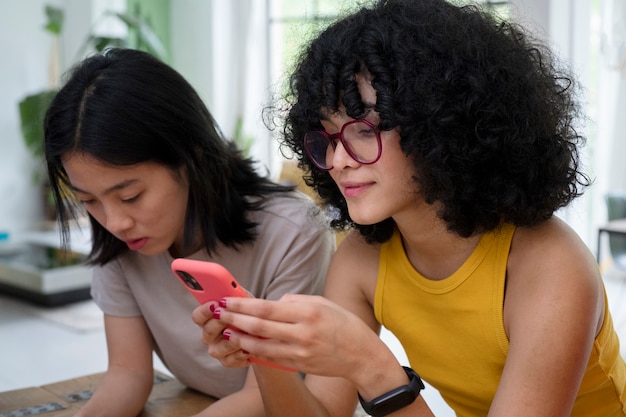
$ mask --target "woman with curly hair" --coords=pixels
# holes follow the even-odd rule
[[[351,228],[334,257],[327,276],[325,297],[286,295],[280,301],[225,299],[214,313],[204,306],[194,310],[194,321],[203,328],[203,340],[212,354],[227,366],[249,366],[248,354],[306,372],[304,382],[295,374],[254,366],[268,416],[351,416],[358,398],[371,416],[432,416],[420,392],[421,378],[437,389],[458,416],[625,416],[626,371],[597,263],[574,231],[553,214],[579,196],[590,181],[580,168],[578,148],[584,141],[575,126],[578,115],[574,83],[549,51],[516,24],[501,22],[475,7],[458,7],[441,0],[382,0],[370,8],[363,8],[326,29],[305,49],[291,78],[291,91],[283,142],[296,155],[309,183],[327,206],[333,208],[337,229]],[[412,368],[404,368],[377,335],[382,325],[391,330],[403,345]],[[223,330],[227,324],[243,331]]]

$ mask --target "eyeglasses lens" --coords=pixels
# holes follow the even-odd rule
[[[332,165],[336,143],[340,139],[345,149],[352,159],[360,163],[367,164],[373,163],[379,159],[381,148],[378,133],[375,127],[363,121],[355,120],[344,125],[342,129],[341,134],[334,137],[328,136],[325,132],[315,131],[308,132],[305,137],[304,146],[307,153],[312,160],[319,168],[327,170],[332,169]]]
[[[327,170],[332,168],[332,160],[334,152],[334,147],[331,143],[331,140],[321,132],[315,131],[311,131],[306,134],[304,143],[306,152],[315,164],[322,169]]]
[[[358,162],[367,164],[373,162],[378,159],[379,154],[379,150],[377,138],[377,132],[375,128],[362,121],[358,121],[344,126],[343,135],[343,144],[350,156]]]

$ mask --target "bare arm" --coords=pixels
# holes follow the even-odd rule
[[[568,226],[555,219],[533,229],[518,229],[511,250],[504,311],[505,325],[510,342],[509,352],[501,380],[489,413],[489,417],[542,416],[569,416],[588,362],[594,339],[601,328],[605,306],[601,282],[595,261],[585,246]]]
[[[135,417],[141,412],[150,393],[153,383],[152,344],[150,333],[143,319],[138,317],[122,318],[105,315],[105,324],[109,361],[108,369],[91,398],[75,417]]]
[[[244,385],[241,390],[220,399],[193,417],[261,417],[265,416],[263,409],[263,404],[258,385],[251,366]]]
[[[204,328],[204,342],[208,344],[210,353],[228,366],[246,366],[246,356],[240,349],[248,350],[251,355],[297,369],[308,375],[303,383],[296,374],[259,366],[255,368],[268,416],[322,416],[345,417],[353,415],[357,399],[357,388],[365,399],[371,399],[408,382],[406,375],[394,355],[378,336],[379,326],[373,314],[372,303],[377,273],[377,250],[366,244],[357,237],[350,236],[345,239],[334,258],[329,271],[325,292],[326,298],[300,295],[286,295],[279,302],[245,299],[227,299],[227,307],[219,311],[220,321],[206,321],[210,314],[207,307],[201,307],[194,312],[194,321]],[[432,416],[423,400],[419,398],[415,403],[393,416]],[[228,343],[220,343],[220,332],[226,322],[251,334],[263,336],[266,340],[234,331]]]

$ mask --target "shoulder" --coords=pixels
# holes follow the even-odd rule
[[[345,237],[336,252],[345,260],[341,264],[350,264],[354,263],[361,264],[363,261],[363,266],[351,265],[360,268],[369,268],[374,265],[378,266],[378,258],[380,251],[381,244],[371,243],[366,242],[365,238],[356,230],[351,230]]]
[[[296,253],[300,250],[311,251],[322,251],[335,252],[335,237],[330,225],[330,220],[312,200],[300,192],[276,193],[265,201],[261,209],[249,213],[249,220],[256,223],[256,233],[255,246],[264,245],[271,247],[273,251]]]
[[[252,213],[253,220],[259,223],[269,222],[282,225],[286,227],[291,227],[301,228],[305,226],[308,228],[320,229],[329,228],[329,220],[320,207],[307,196],[299,191],[285,193],[276,193],[270,196],[264,203],[261,210],[256,211]]]
[[[556,276],[562,276],[564,271],[579,270],[582,275],[596,277],[598,276],[598,269],[595,259],[586,245],[573,229],[556,216],[533,227],[517,227],[512,241],[509,259],[509,272],[519,271],[557,269],[553,272],[563,271]]]
[[[275,193],[265,200],[260,209],[250,212],[248,220],[255,223],[255,240],[248,245],[226,253],[232,253],[232,262],[237,264],[237,269],[241,269],[246,265],[255,270],[253,274],[248,273],[249,277],[262,275],[273,280],[280,276],[283,282],[292,282],[294,286],[291,291],[313,281],[316,287],[315,292],[320,293],[327,269],[335,249],[335,237],[326,218],[318,206],[301,193]]]
[[[523,227],[517,228],[512,242],[507,267],[507,280],[505,310],[511,319],[511,313],[519,312],[520,318],[530,311],[549,313],[575,311],[590,313],[589,317],[601,320],[604,310],[604,301],[601,277],[595,258],[574,230],[558,218],[554,217],[533,227]]]
[[[357,314],[371,326],[376,326],[376,321],[373,314],[374,295],[377,283],[380,248],[380,244],[369,244],[358,232],[353,230],[347,234],[339,246],[331,262],[328,273],[325,290],[325,296]]]

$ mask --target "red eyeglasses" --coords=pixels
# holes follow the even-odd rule
[[[380,134],[380,130],[372,123],[364,119],[355,119],[344,124],[339,132],[331,135],[324,131],[311,131],[306,133],[303,142],[305,151],[315,166],[322,170],[331,170],[333,167],[332,162],[338,141],[341,141],[342,145],[351,158],[362,164],[372,164],[378,161],[381,155],[382,149]]]

